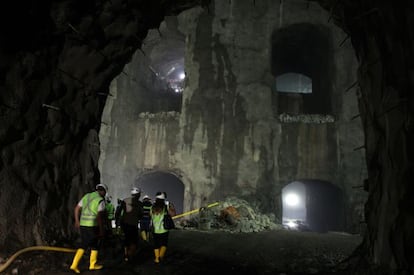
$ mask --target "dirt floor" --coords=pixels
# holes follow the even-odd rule
[[[353,274],[343,269],[346,264],[337,265],[347,259],[361,241],[360,236],[332,232],[325,234],[282,230],[253,233],[234,233],[219,231],[203,231],[191,229],[177,229],[170,232],[170,241],[165,260],[159,264],[153,263],[153,253],[150,244],[142,242],[138,257],[127,262],[123,261],[122,246],[118,237],[107,241],[99,256],[105,268],[98,271],[88,271],[88,255],[84,256],[80,266],[82,274],[116,274],[123,275],[134,274],[157,275],[185,275],[190,274],[205,275],[260,274],[286,275],[309,274]],[[74,254],[70,253],[41,251],[43,252],[28,252],[18,257],[2,274],[23,274],[27,275],[38,274],[46,275],[75,274],[68,269]]]

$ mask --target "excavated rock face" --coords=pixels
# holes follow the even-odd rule
[[[70,236],[73,206],[83,193],[92,189],[99,180],[97,161],[99,154],[99,141],[97,137],[101,115],[110,81],[118,74],[140,44],[149,28],[156,27],[169,10],[177,11],[194,6],[197,1],[177,1],[167,8],[168,1],[62,1],[35,3],[21,3],[2,7],[0,37],[0,117],[1,121],[0,138],[0,249],[9,250],[27,245],[59,242]],[[414,87],[413,64],[414,56],[414,13],[412,4],[393,4],[389,1],[324,1],[320,3],[332,12],[333,18],[349,35],[360,62],[359,77],[361,118],[363,119],[366,139],[365,144],[369,177],[366,183],[369,199],[366,206],[366,221],[368,229],[362,249],[369,263],[381,265],[386,273],[409,274],[414,273],[413,257],[414,245],[414,203],[411,197],[414,191],[411,182],[413,170],[413,96],[411,91]]]
[[[414,190],[411,182],[413,171],[413,97],[412,90],[414,86],[413,67],[409,60],[412,60],[414,52],[413,43],[414,31],[413,4],[395,4],[385,1],[355,1],[331,7],[338,23],[348,33],[360,61],[359,76],[360,97],[359,104],[365,132],[365,146],[369,176],[364,187],[370,193],[365,209],[368,231],[362,246],[369,262],[381,266],[372,274],[413,274],[414,268],[411,259],[413,258],[414,230],[414,202],[410,197]]]
[[[364,245],[369,255],[369,259],[376,263],[386,266],[386,270],[392,269],[397,274],[413,274],[414,224],[414,203],[411,197],[414,190],[412,182],[413,172],[413,121],[414,103],[412,91],[414,87],[413,65],[411,61],[414,56],[414,10],[412,4],[400,5],[385,1],[370,1],[361,3],[355,1],[351,4],[341,7],[343,15],[342,21],[352,40],[353,45],[361,63],[359,70],[359,86],[361,91],[360,104],[360,109],[365,131],[365,144],[369,176],[366,183],[366,189],[369,193],[369,197],[366,207],[366,220],[368,231]]]
[[[0,179],[0,244],[3,249],[11,249],[26,245],[57,242],[68,236],[72,222],[73,206],[84,192],[92,190],[100,179],[98,168],[99,146],[98,134],[102,110],[107,96],[109,83],[118,74],[144,39],[148,29],[156,27],[171,7],[164,1],[44,1],[40,3],[31,2],[6,5],[2,8],[1,20],[0,71],[1,123],[0,142],[1,146]],[[191,1],[181,1],[187,5],[196,5]],[[180,0],[174,7],[180,8]]]
[[[356,81],[357,61],[350,43],[340,45],[346,34],[328,19],[330,14],[317,4],[303,1],[254,3],[249,0],[231,2],[218,0],[211,3],[208,8],[196,7],[185,11],[174,17],[167,17],[158,30],[151,30],[144,41],[144,45],[112,83],[102,119],[104,123],[100,133],[101,146],[100,169],[103,181],[111,186],[111,193],[125,195],[133,182],[147,171],[171,171],[181,178],[185,187],[184,197],[186,210],[198,208],[203,200],[211,201],[222,200],[229,196],[240,196],[251,203],[258,202],[263,213],[275,213],[279,219],[282,213],[280,201],[283,186],[295,180],[317,179],[337,185],[347,197],[343,203],[347,218],[340,229],[355,232],[360,228],[365,193],[360,187],[366,177],[364,150],[353,150],[360,146],[363,139],[361,118],[351,119],[358,111],[356,88],[348,89]],[[181,71],[183,66],[169,61],[184,57],[186,74],[182,108],[177,109],[177,122],[157,116],[147,119],[137,115],[142,112],[160,113],[166,110],[154,97],[165,72]],[[287,77],[291,71],[308,75],[312,82],[312,93],[282,92],[284,87],[277,87],[278,77]],[[172,47],[180,39],[185,42],[185,51]],[[162,60],[163,66],[156,65]]]

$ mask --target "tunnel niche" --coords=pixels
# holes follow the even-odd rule
[[[330,33],[325,27],[306,23],[294,24],[276,31],[272,35],[272,43],[271,66],[272,74],[275,78],[275,84],[274,88],[278,104],[278,113],[299,114],[331,114],[332,110],[331,103],[330,94],[332,94],[331,88],[333,60]]]
[[[136,180],[136,184],[142,189],[142,196],[147,195],[154,201],[155,199],[155,194],[158,192],[167,192],[167,201],[173,203],[176,209],[177,214],[183,213],[184,189],[184,185],[182,181],[175,175],[171,173],[167,172],[159,171],[153,171],[142,175]]]
[[[343,196],[342,190],[331,183],[319,180],[302,180],[292,182],[285,186],[282,190],[283,220],[283,224],[285,228],[293,230],[310,231],[325,233],[329,231],[344,231],[344,219]]]

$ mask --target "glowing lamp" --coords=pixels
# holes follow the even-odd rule
[[[295,193],[291,193],[286,195],[284,201],[285,199],[285,203],[289,206],[297,206],[299,203],[299,199],[298,195],[294,194]]]

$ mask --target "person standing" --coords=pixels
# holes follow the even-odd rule
[[[122,200],[118,198],[117,201],[117,205],[115,211],[115,221],[116,229],[115,231],[117,235],[120,235],[121,228],[121,220],[123,213],[123,204],[124,204],[123,200]]]
[[[81,247],[77,249],[70,269],[76,273],[80,273],[78,265],[85,251],[89,248],[91,249],[89,270],[98,270],[104,267],[95,263],[97,263],[99,244],[99,239],[104,237],[105,231],[104,229],[106,216],[105,205],[105,196],[108,190],[107,186],[103,184],[98,184],[96,187],[96,191],[89,193],[83,196],[74,209],[75,227],[79,230],[82,242]]]
[[[157,192],[156,199],[152,207],[150,212],[153,228],[154,255],[155,257],[153,262],[158,263],[164,258],[167,248],[169,235],[169,231],[164,228],[164,216],[167,212],[173,215],[172,211],[170,212],[167,208],[165,200],[165,193]]]
[[[143,213],[143,207],[142,203],[139,199],[141,194],[141,190],[137,187],[133,187],[131,190],[131,197],[124,199],[121,203],[121,213],[120,222],[121,228],[124,234],[124,260],[127,261],[136,254],[137,247],[139,238],[139,231],[138,227],[139,221],[142,217]]]
[[[176,215],[176,211],[175,207],[173,203],[167,200],[167,194],[166,192],[162,192],[163,195],[164,193],[165,199],[165,204],[167,208],[168,212],[170,215],[172,217]]]
[[[112,234],[112,222],[114,221],[115,213],[115,209],[113,204],[112,203],[112,197],[110,196],[106,196],[106,203],[105,207],[107,215],[107,229],[109,234]]]
[[[147,195],[146,194],[143,198],[143,215],[140,221],[141,238],[145,241],[148,241],[149,239],[150,228],[151,218],[150,213],[152,205],[151,198]]]

